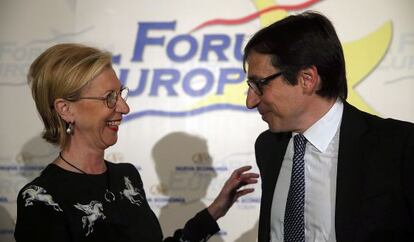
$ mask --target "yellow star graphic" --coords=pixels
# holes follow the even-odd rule
[[[371,113],[375,112],[354,89],[362,82],[365,77],[371,73],[380,62],[386,53],[391,42],[392,32],[392,23],[389,21],[371,33],[354,41],[343,43],[344,54],[346,63],[348,86],[348,97],[347,101],[360,109]],[[239,84],[226,86],[224,90],[224,95],[210,95],[191,108],[196,108],[212,104],[223,103],[239,105],[244,105],[246,96],[247,85],[243,82]],[[264,27],[287,16],[288,12],[285,10],[277,10],[265,13],[260,16],[260,25]],[[251,0],[258,11],[262,10],[271,6],[276,6],[276,0]]]
[[[392,30],[392,24],[390,20],[373,32],[357,40],[343,44],[343,46],[346,64],[348,85],[348,102],[354,105],[360,109],[372,113],[376,113],[363,99],[356,91],[355,89],[363,80],[367,76],[375,69],[385,55],[391,42]]]

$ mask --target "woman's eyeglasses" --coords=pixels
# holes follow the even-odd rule
[[[127,87],[123,87],[119,90],[121,91],[112,91],[104,97],[81,97],[78,99],[86,99],[101,100],[105,100],[106,102],[107,107],[111,109],[111,108],[115,107],[116,104],[118,100],[118,97],[120,97],[125,101],[126,101],[128,96],[129,90]]]

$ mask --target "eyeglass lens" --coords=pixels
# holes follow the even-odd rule
[[[128,96],[128,88],[124,88],[120,90],[120,94],[117,93],[119,92],[113,91],[109,94],[108,93],[107,100],[107,104],[110,108],[114,107],[118,99],[118,95],[120,95],[125,102]]]

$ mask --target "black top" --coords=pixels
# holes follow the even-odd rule
[[[97,175],[89,175],[71,172],[63,169],[53,164],[48,165],[36,179],[21,189],[17,199],[17,222],[15,230],[15,237],[17,242],[30,241],[76,242],[85,241],[111,242],[109,241],[136,242],[141,241],[146,242],[163,241],[162,231],[156,216],[148,205],[141,178],[134,166],[126,163],[118,164],[107,162],[107,172]],[[206,239],[219,230],[218,226],[206,209],[188,221],[183,229],[176,231],[173,237],[169,237],[164,241],[198,241]]]

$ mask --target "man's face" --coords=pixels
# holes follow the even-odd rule
[[[281,75],[269,81],[262,89],[263,94],[260,95],[249,88],[246,101],[246,106],[250,109],[258,107],[257,108],[262,117],[263,120],[268,123],[269,129],[273,132],[298,131],[301,127],[307,106],[306,101],[306,97],[300,84],[293,86],[286,81],[283,75]],[[259,80],[278,72],[280,71],[271,65],[271,56],[266,54],[262,54],[252,51],[247,58],[248,69],[247,74],[249,80]]]

